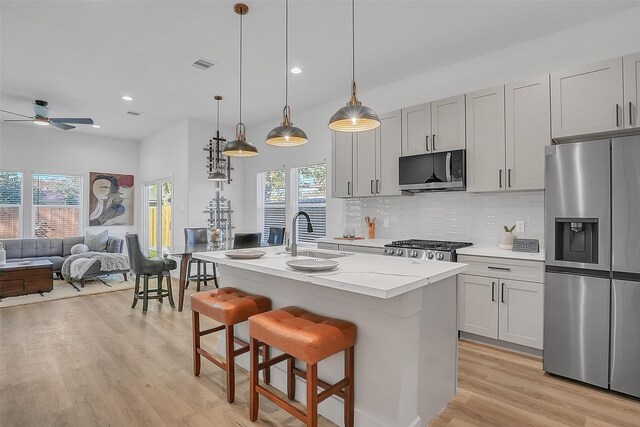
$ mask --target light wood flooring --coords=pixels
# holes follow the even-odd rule
[[[130,309],[132,290],[1,309],[0,314],[0,426],[205,426],[209,427],[268,426],[301,426],[300,422],[262,398],[258,423],[251,423],[248,418],[248,382],[246,373],[238,368],[236,401],[232,406],[226,403],[223,372],[204,359],[201,377],[197,378],[192,375],[191,342],[191,318],[187,295],[183,313],[151,300],[147,316],[141,314],[141,301],[135,310]],[[640,401],[634,400],[542,374],[540,361],[476,344],[461,342],[459,357],[459,394],[433,422],[432,426],[640,426]],[[322,418],[320,426],[334,425]]]

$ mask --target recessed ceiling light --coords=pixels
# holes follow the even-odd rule
[[[291,73],[296,74],[300,74],[302,72],[301,68],[297,67],[293,67],[290,71]]]
[[[131,96],[127,95],[123,96],[122,95],[122,99],[126,101],[131,101],[134,99]]]
[[[91,126],[94,128],[101,128],[101,126],[99,125],[94,124],[94,125]]]

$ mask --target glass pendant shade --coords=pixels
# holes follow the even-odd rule
[[[256,147],[245,139],[244,132],[244,124],[239,122],[236,128],[236,139],[232,141],[227,143],[222,153],[223,154],[228,156],[239,157],[250,157],[258,155],[258,151]]]
[[[283,111],[283,121],[281,125],[271,130],[267,136],[266,143],[273,146],[282,146],[286,147],[303,145],[307,143],[308,139],[306,133],[300,128],[293,126],[289,118],[289,106],[286,106]]]

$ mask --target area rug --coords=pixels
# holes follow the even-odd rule
[[[134,285],[134,280],[124,281],[122,275],[116,275],[104,276],[97,279],[87,280],[83,289],[79,283],[73,285],[63,280],[53,280],[53,290],[49,292],[41,294],[34,294],[12,297],[4,297],[0,302],[0,308],[29,304],[45,302],[57,300],[117,291],[129,289],[133,289]]]

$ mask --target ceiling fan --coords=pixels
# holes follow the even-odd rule
[[[31,121],[35,124],[40,125],[50,125],[63,130],[68,130],[76,128],[72,126],[68,123],[79,124],[92,124],[95,122],[90,118],[49,118],[48,116],[49,110],[47,106],[49,102],[41,100],[34,100],[33,107],[35,115],[33,116],[29,116],[5,110],[0,110],[0,111],[27,118],[26,119],[12,120],[3,120],[6,122],[14,122]]]

